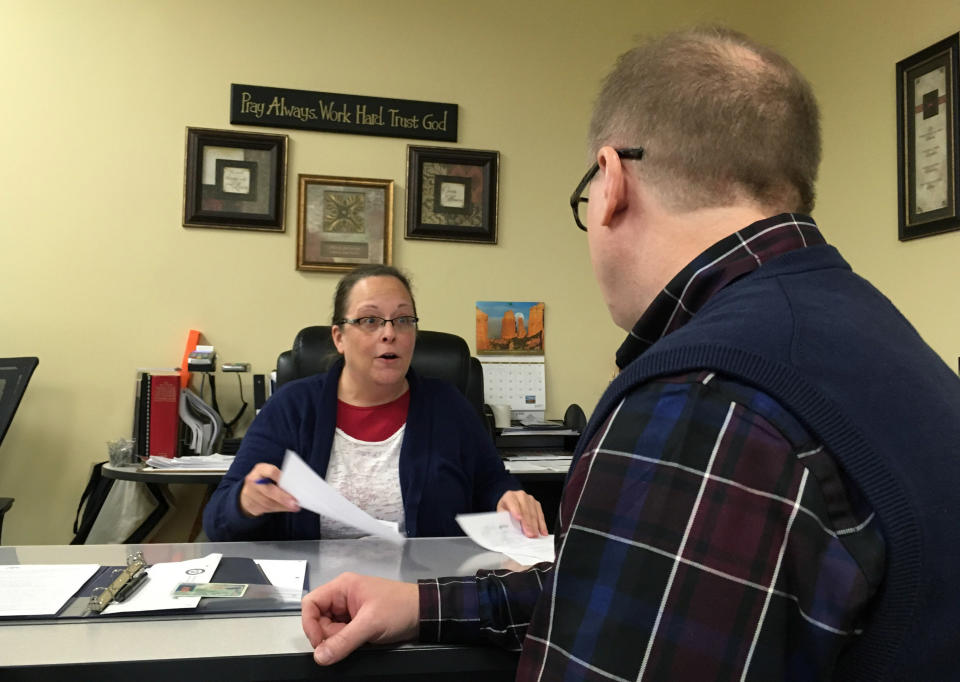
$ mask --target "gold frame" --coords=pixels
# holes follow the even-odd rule
[[[302,174],[298,176],[298,219],[296,269],[303,271],[346,272],[362,264],[392,264],[394,181],[389,179],[377,179]],[[329,188],[318,196],[312,192],[313,188]],[[363,194],[362,204],[358,205],[358,198],[349,195]],[[382,202],[377,201],[377,189],[382,193]],[[339,235],[339,238],[324,238],[325,235]],[[371,196],[375,200],[368,206],[368,200]],[[368,234],[366,239],[357,236],[362,234]],[[381,211],[383,223],[378,224]],[[316,205],[318,200],[322,202],[322,208]]]

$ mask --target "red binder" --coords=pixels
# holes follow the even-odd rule
[[[150,375],[150,398],[148,456],[176,457],[177,451],[179,428],[179,416],[180,376],[175,374],[165,375]]]

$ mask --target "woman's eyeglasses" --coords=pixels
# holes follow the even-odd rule
[[[345,318],[337,322],[337,324],[350,324],[354,325],[364,332],[373,333],[385,326],[388,322],[392,324],[395,332],[408,332],[416,330],[419,318],[415,316],[401,316],[391,319],[384,318],[376,316],[366,316],[357,318]]]

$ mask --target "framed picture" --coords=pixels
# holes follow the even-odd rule
[[[257,134],[226,130],[187,128],[183,225],[187,227],[210,227],[260,230],[284,232],[287,144],[287,135]]]
[[[544,316],[545,302],[477,301],[475,309],[476,317],[476,347],[478,355],[544,355]]]
[[[958,130],[958,34],[955,34],[897,63],[898,205],[899,240],[905,240],[960,229],[957,199],[960,189]]]
[[[408,149],[407,176],[406,238],[488,243],[497,244],[497,199],[499,152],[409,145]]]
[[[299,181],[297,258],[297,270],[343,272],[362,264],[392,264],[393,180],[353,178],[300,174]]]

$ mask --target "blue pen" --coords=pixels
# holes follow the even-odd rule
[[[273,480],[268,478],[264,477],[257,479],[255,483],[259,485],[274,484],[275,486],[276,482]],[[290,509],[290,511],[299,511],[299,506],[295,509]]]

